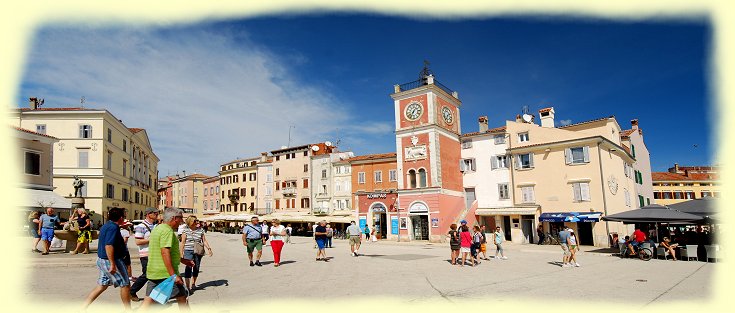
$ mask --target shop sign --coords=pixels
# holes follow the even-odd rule
[[[409,208],[409,212],[412,213],[424,213],[428,212],[428,207],[424,204],[420,202],[415,202],[417,203],[413,203]]]
[[[391,234],[396,235],[398,234],[399,226],[398,217],[396,216],[391,216]]]
[[[367,194],[367,199],[385,199],[387,198],[387,194],[385,193],[369,193],[371,194]]]

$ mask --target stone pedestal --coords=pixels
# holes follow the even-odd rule
[[[80,208],[85,208],[85,199],[81,197],[74,197],[70,199],[72,204],[71,206],[72,210],[74,210]]]

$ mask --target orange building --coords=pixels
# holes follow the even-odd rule
[[[359,225],[363,230],[366,224],[371,230],[375,229],[377,239],[389,239],[389,233],[393,230],[389,224],[388,214],[395,211],[395,206],[398,196],[396,192],[398,176],[396,165],[396,153],[386,153],[357,156],[347,160],[351,166],[353,197],[353,202],[358,213]]]
[[[468,209],[465,205],[459,135],[461,130],[459,109],[461,105],[458,94],[437,81],[426,66],[416,81],[394,86],[395,92],[390,96],[394,99],[397,155],[398,187],[399,204],[397,212],[390,216],[391,224],[399,224],[399,240],[428,240],[434,242],[442,242],[449,226],[465,216],[473,220],[474,214],[467,214]],[[471,226],[474,221],[469,221]]]

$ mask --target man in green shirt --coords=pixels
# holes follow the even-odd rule
[[[140,308],[144,310],[154,301],[149,295],[154,288],[172,275],[176,275],[174,287],[171,294],[171,298],[175,298],[179,305],[180,310],[188,310],[188,305],[187,300],[188,292],[183,285],[183,281],[179,275],[178,269],[181,262],[188,266],[195,266],[191,260],[181,259],[179,248],[179,243],[175,230],[179,225],[183,223],[183,210],[176,208],[165,208],[163,216],[163,223],[155,227],[151,233],[149,240],[149,257],[147,271],[146,273],[148,280],[146,291],[146,297]]]

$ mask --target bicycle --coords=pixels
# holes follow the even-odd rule
[[[558,236],[553,235],[549,233],[546,233],[545,236],[544,240],[542,244],[547,245],[558,245],[560,242]]]
[[[628,246],[626,245],[621,255],[621,259],[629,256],[638,256],[641,260],[648,261],[652,258],[653,254],[653,250],[650,245],[651,244],[641,244],[641,245],[636,248],[635,246],[633,250],[634,252],[633,254],[629,254]]]

